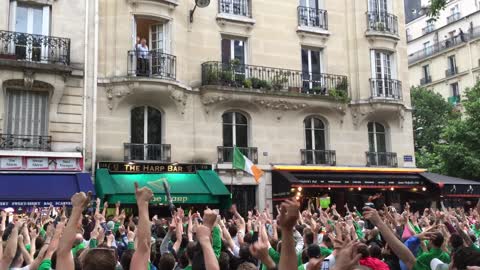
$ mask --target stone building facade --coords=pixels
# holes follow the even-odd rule
[[[99,15],[98,88],[96,126],[96,161],[139,161],[193,163],[211,163],[232,191],[235,200],[249,206],[257,204],[261,207],[272,198],[270,170],[274,164],[340,166],[414,167],[412,121],[408,80],[407,46],[405,36],[403,0],[373,0],[351,1],[317,0],[284,1],[264,0],[212,0],[207,7],[195,7],[194,1],[157,0],[100,0]],[[231,169],[231,154],[234,144],[267,173],[258,187],[252,177]]]

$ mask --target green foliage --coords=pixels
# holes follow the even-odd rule
[[[348,92],[345,90],[335,89],[331,89],[329,90],[328,91],[328,95],[332,97],[338,102],[342,103],[347,104],[351,101],[351,99],[348,95]]]
[[[430,5],[427,10],[427,15],[433,18],[438,18],[441,11],[445,9],[447,2],[447,0],[430,0]]]
[[[216,69],[214,70],[211,65],[207,71],[206,80],[204,84],[207,85],[214,85],[218,83],[218,73]]]
[[[412,101],[414,104],[414,121],[416,154],[417,158],[418,166],[424,166],[432,171],[463,178],[472,179],[476,179],[480,178],[480,81],[472,88],[466,90],[466,98],[461,102],[465,109],[463,117],[459,117],[458,113],[453,112],[453,106],[444,101],[443,98],[441,103],[437,94],[428,93],[428,90],[422,89],[412,89]],[[423,126],[423,130],[418,128]]]
[[[243,81],[243,86],[246,88],[252,88],[253,86],[252,81],[251,79],[247,79]]]
[[[341,90],[347,92],[348,92],[348,80],[345,78],[343,78],[340,83],[337,84],[336,87],[337,90]]]
[[[287,72],[282,72],[279,74],[275,75],[272,81],[272,88],[275,90],[280,90],[284,88],[284,84],[288,82],[288,76],[291,75]]]
[[[262,80],[254,77],[250,79],[252,84],[252,87],[255,89],[265,89],[270,90],[272,87],[270,83],[265,80]]]

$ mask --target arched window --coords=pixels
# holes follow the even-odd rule
[[[326,132],[325,125],[322,120],[316,117],[309,117],[304,120],[306,147],[305,154],[305,162],[308,164],[326,164],[327,157],[325,152],[326,148]]]
[[[388,165],[388,157],[386,141],[386,131],[385,127],[381,124],[376,122],[369,122],[368,127],[369,153],[367,154],[368,164],[375,166],[384,166]]]
[[[235,146],[245,155],[251,159],[251,157],[248,146],[248,122],[247,117],[243,114],[239,112],[227,112],[222,115],[223,133],[223,147],[219,148],[219,160],[222,160],[224,162],[231,162],[233,158],[233,147]]]
[[[161,155],[162,133],[162,115],[160,111],[150,106],[142,106],[131,109],[131,129],[130,160],[159,160]]]

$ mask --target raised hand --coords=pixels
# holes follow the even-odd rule
[[[206,209],[204,212],[203,221],[204,225],[208,227],[211,231],[215,225],[217,218],[217,214],[213,211],[209,209]]]
[[[87,195],[83,192],[78,192],[80,193],[75,193],[71,198],[71,202],[73,207],[78,207],[83,208],[88,204],[88,200]]]
[[[375,225],[376,225],[382,222],[380,217],[376,209],[370,208],[371,207],[366,207],[364,213],[363,212],[364,217]]]
[[[138,203],[142,202],[147,203],[153,198],[153,194],[152,190],[146,187],[139,188],[138,184],[139,183],[135,182],[135,194],[137,202]]]
[[[359,258],[360,260],[361,254],[357,254],[357,243],[356,245],[354,241],[346,243],[338,252],[336,257],[336,261],[335,266],[331,269],[334,270],[338,270],[351,269],[356,265],[357,265]]]
[[[280,209],[280,214],[277,219],[278,219],[278,224],[282,229],[283,230],[288,230],[293,229],[293,228],[297,223],[298,218],[299,220],[299,203],[292,199],[289,200],[287,200],[281,204]]]

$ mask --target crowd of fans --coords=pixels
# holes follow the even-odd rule
[[[145,187],[140,188],[135,183],[138,216],[127,216],[117,202],[115,215],[106,216],[107,205],[100,211],[101,202],[97,198],[95,210],[87,210],[90,201],[88,193],[76,193],[71,197],[72,208],[68,216],[64,208],[56,214],[52,206],[46,214],[36,210],[25,216],[20,215],[9,217],[5,211],[1,213],[0,236],[0,270],[14,269],[101,270],[172,270],[176,269],[237,270],[271,269],[290,270],[337,270],[364,269],[383,270],[412,269],[416,270],[467,269],[480,270],[479,238],[480,234],[480,202],[471,209],[452,208],[424,209],[423,213],[411,212],[408,203],[401,212],[392,207],[383,206],[379,209],[366,206],[362,209],[348,209],[344,215],[339,214],[334,204],[325,210],[309,201],[302,210],[296,200],[287,200],[277,207],[275,219],[268,211],[251,210],[247,216],[241,216],[234,205],[231,209],[229,217],[222,217],[215,211],[207,209],[202,214],[178,208],[169,218],[149,217],[149,203],[153,196],[152,191]]]

